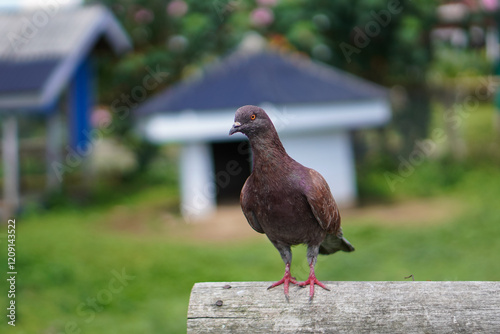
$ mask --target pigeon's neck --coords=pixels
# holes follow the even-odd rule
[[[280,168],[284,162],[290,159],[286,151],[281,142],[276,130],[272,129],[263,135],[256,136],[250,139],[250,144],[253,156],[253,169],[260,169],[269,167]]]

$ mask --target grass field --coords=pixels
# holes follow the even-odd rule
[[[188,233],[178,234],[179,230],[189,231],[196,227],[166,222],[176,204],[176,195],[172,187],[159,185],[145,190],[126,192],[96,207],[76,208],[68,207],[47,212],[33,212],[17,218],[17,283],[16,300],[17,312],[16,333],[185,333],[187,307],[190,290],[193,284],[200,281],[270,281],[279,279],[283,272],[283,265],[277,252],[264,236],[257,235],[253,238],[221,241],[192,239]],[[395,205],[416,196],[426,196],[435,202],[445,197],[458,203],[457,208],[449,208],[449,218],[432,225],[405,224],[403,215],[400,224],[387,224],[383,221],[344,220],[344,233],[357,249],[354,253],[343,253],[318,259],[317,276],[322,280],[402,280],[411,273],[418,280],[500,280],[500,226],[500,169],[492,161],[478,162],[476,158],[460,163],[437,160],[424,161],[393,193],[388,193]],[[465,128],[468,141],[474,150],[492,142],[492,135],[485,134],[492,109],[486,106],[470,117],[474,129]],[[293,273],[300,279],[306,278],[305,248],[300,246],[294,249]],[[387,186],[381,170],[374,171],[362,177],[381,189]],[[6,234],[3,226],[0,242],[4,250],[0,254],[0,263],[6,263]],[[7,305],[5,280],[2,280],[0,298],[2,308]],[[14,332],[3,320],[0,326],[0,333]]]

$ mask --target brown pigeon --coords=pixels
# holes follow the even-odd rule
[[[285,264],[285,274],[281,280],[273,284],[269,288],[284,284],[284,291],[287,301],[290,283],[302,286],[310,285],[310,301],[313,297],[315,284],[329,291],[325,285],[317,280],[314,270],[318,254],[331,254],[341,250],[349,253],[355,249],[344,237],[340,226],[341,220],[338,208],[327,183],[320,173],[304,166],[292,159],[286,152],[272,122],[264,110],[256,106],[246,105],[236,111],[234,122],[229,134],[240,132],[248,137],[253,154],[253,170],[243,186],[240,196],[242,210],[251,227],[259,233],[264,233],[278,250]],[[292,258],[291,245],[307,244],[307,257],[310,268],[309,278],[303,282],[298,283],[289,271]]]

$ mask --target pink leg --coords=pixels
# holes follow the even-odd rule
[[[298,283],[299,286],[304,287],[307,285],[310,285],[310,292],[309,299],[311,302],[314,296],[314,285],[318,285],[326,290],[330,291],[331,290],[324,285],[324,284],[317,280],[314,270],[314,265],[312,262],[310,265],[310,272],[309,277],[306,281]]]
[[[298,284],[295,278],[291,276],[290,269],[290,263],[286,263],[286,265],[284,277],[280,280],[274,283],[270,286],[267,288],[269,289],[273,288],[282,284],[284,284],[284,293],[287,300],[288,302],[289,298],[289,285],[290,283],[294,284]]]

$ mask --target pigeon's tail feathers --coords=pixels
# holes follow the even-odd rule
[[[355,250],[348,240],[343,237],[341,232],[339,235],[328,234],[325,239],[320,246],[319,251],[320,254],[327,255],[332,254],[338,251],[351,252]]]

